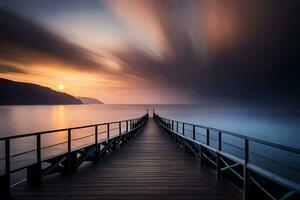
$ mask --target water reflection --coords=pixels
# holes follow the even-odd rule
[[[53,106],[51,110],[52,114],[51,112],[52,122],[54,127],[66,127],[65,120],[66,122],[65,117],[65,106],[63,105],[56,105],[58,106]]]
[[[0,106],[0,137],[6,136],[34,132],[71,127],[81,126],[89,124],[93,124],[110,121],[121,120],[138,116],[144,114],[147,106],[115,105],[60,105],[56,106]]]

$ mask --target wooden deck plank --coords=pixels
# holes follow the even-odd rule
[[[196,160],[182,151],[164,135],[160,131],[153,119],[149,119],[144,130],[133,140],[127,145],[119,149],[104,160],[96,164],[88,164],[80,168],[76,174],[64,177],[55,175],[44,178],[42,187],[30,187],[24,184],[13,189],[10,199],[21,199],[25,200],[34,199],[50,200],[59,199],[163,199],[242,199],[242,194],[240,190],[227,182],[223,181],[217,181],[214,172],[208,168],[200,169]]]

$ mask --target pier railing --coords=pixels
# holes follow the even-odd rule
[[[217,180],[219,180],[224,177],[230,178],[242,188],[244,192],[244,199],[250,199],[255,193],[271,199],[283,199],[299,197],[300,189],[300,170],[299,166],[294,167],[290,166],[284,162],[273,160],[262,155],[260,151],[268,150],[271,147],[274,154],[285,155],[281,152],[286,152],[293,155],[297,162],[299,162],[300,156],[300,149],[290,147],[261,140],[223,130],[174,120],[161,117],[153,112],[153,118],[164,130],[180,147],[196,156],[201,167],[205,164],[216,169]],[[277,173],[270,169],[271,166],[263,166],[258,164],[253,160],[249,159],[253,157],[270,160],[276,167],[277,171],[280,171],[280,167],[291,169],[288,173],[295,174],[291,179],[281,175],[281,173]],[[258,145],[264,146],[263,150],[258,147]],[[233,150],[228,147],[235,148],[236,151]],[[235,152],[240,150],[240,154]],[[234,141],[233,143],[228,141]]]
[[[0,158],[0,161],[4,161],[5,169],[4,174],[0,175],[0,194],[6,195],[10,193],[10,188],[22,182],[27,181],[28,184],[33,185],[41,185],[42,177],[50,174],[59,172],[61,173],[68,174],[76,172],[77,168],[85,161],[97,161],[102,156],[116,150],[118,146],[122,145],[135,135],[146,122],[149,116],[148,113],[138,118],[90,125],[69,128],[45,131],[0,138],[0,142],[4,143],[4,157]],[[11,143],[16,140],[23,138],[35,138],[35,144],[36,146],[29,150],[16,153],[12,153]],[[63,134],[61,133],[67,134],[67,141],[44,145],[41,138],[49,134]],[[34,152],[35,161],[28,164],[25,161],[23,165],[12,169],[11,159],[23,156]],[[63,144],[67,145],[66,151],[57,155],[53,155],[49,157],[43,158],[42,153],[43,151],[56,146],[62,145]],[[27,170],[27,174],[26,178],[11,185],[11,175],[22,170]],[[77,130],[83,130],[91,127],[93,131],[87,135],[80,137],[73,138],[73,133]],[[74,147],[73,142],[91,138],[93,142],[79,146]]]

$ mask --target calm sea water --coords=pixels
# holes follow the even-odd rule
[[[0,137],[22,134],[33,132],[71,127],[126,119],[138,117],[144,114],[147,109],[155,109],[157,113],[164,117],[186,122],[208,126],[230,131],[260,139],[265,140],[284,145],[300,148],[300,109],[283,106],[278,106],[266,107],[254,105],[212,104],[201,104],[197,105],[69,105],[47,106],[0,106]],[[281,173],[285,176],[292,176],[295,181],[300,182],[299,169],[300,163],[300,159],[298,155],[280,152],[275,149],[270,149],[254,143],[250,145],[250,150],[259,150],[266,157],[287,165],[286,169],[282,170],[283,168],[275,162],[267,160],[255,155],[250,156],[250,160],[260,163],[263,167],[271,166]],[[35,138],[27,138],[14,141],[11,148],[13,154],[32,149],[35,147]],[[234,146],[224,144],[224,150],[242,157],[242,150],[236,147],[243,147],[242,142],[234,138],[224,136],[224,141],[233,144]],[[50,144],[66,141],[67,137],[65,133],[54,133],[46,136],[42,138],[42,145],[46,146]],[[17,168],[28,162],[34,162],[34,153],[17,157],[12,160],[13,168]],[[44,157],[62,152],[66,150],[65,144],[42,151]],[[86,129],[73,134],[78,136],[77,137],[92,133],[92,129]],[[74,146],[92,142],[92,138],[73,144]],[[0,143],[0,157],[3,157],[3,143]],[[0,169],[4,170],[2,161]],[[212,145],[218,144],[212,141]],[[213,133],[211,137],[215,137]]]

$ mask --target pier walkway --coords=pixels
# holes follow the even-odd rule
[[[76,174],[66,175],[62,176],[53,174],[43,178],[42,185],[37,187],[29,186],[25,183],[17,186],[12,189],[11,194],[8,198],[25,200],[29,199],[48,200],[71,199],[69,200],[84,199],[171,199],[242,199],[242,190],[233,185],[225,180],[217,181],[215,172],[211,168],[205,167],[200,169],[197,160],[180,149],[177,145],[170,141],[169,137],[163,133],[153,119],[149,119],[143,129],[131,140],[121,148],[105,157],[101,159],[96,163],[88,163],[78,168]]]

